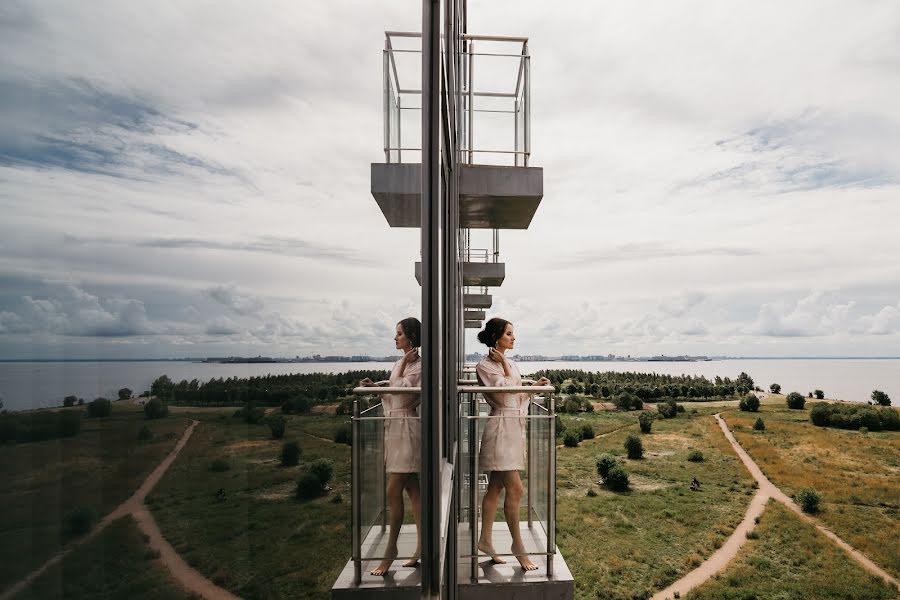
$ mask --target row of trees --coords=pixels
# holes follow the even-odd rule
[[[383,370],[361,370],[335,374],[323,373],[272,375],[244,378],[214,378],[204,383],[197,380],[174,382],[166,375],[157,378],[151,386],[151,395],[164,401],[192,405],[254,405],[277,406],[289,403],[289,412],[304,412],[314,404],[334,401],[350,393],[360,380],[368,377],[374,380],[386,380],[390,372]]]
[[[550,369],[534,372],[534,378],[547,377],[555,385],[557,393],[572,394],[584,394],[597,398],[614,400],[624,393],[646,402],[656,402],[662,399],[674,398],[700,400],[731,397],[737,395],[743,395],[754,389],[754,381],[749,375],[743,372],[735,379],[716,377],[712,380],[700,376],[629,372],[590,372],[572,369]]]

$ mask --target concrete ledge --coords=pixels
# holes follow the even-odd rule
[[[505,278],[505,263],[493,263],[468,262],[462,263],[463,271],[463,285],[471,286],[500,287]],[[421,286],[422,278],[422,266],[421,262],[415,262],[415,276],[417,281]]]
[[[463,315],[464,320],[475,321],[483,321],[486,315],[484,310],[464,310]]]
[[[489,309],[492,305],[492,296],[487,294],[463,294],[463,305],[465,309],[475,308],[484,309]]]
[[[527,229],[542,199],[543,193],[543,169],[539,167],[524,167],[481,165],[460,165],[460,227],[484,229]],[[421,165],[417,163],[372,163],[371,168],[371,192],[391,227],[420,227],[421,219]]]

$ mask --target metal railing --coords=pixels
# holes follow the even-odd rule
[[[459,143],[461,162],[469,164],[511,164],[515,166],[528,166],[531,152],[530,93],[530,59],[527,37],[468,35],[461,35],[464,46],[462,54],[462,88],[459,92],[460,110]],[[422,108],[417,103],[421,96],[421,69],[416,66],[421,61],[421,49],[394,47],[406,38],[421,38],[420,33],[387,31],[385,35],[385,47],[383,53],[384,150],[386,163],[420,162],[421,142],[416,137],[420,127],[414,126],[404,129],[404,111],[419,112]],[[481,85],[475,80],[476,68],[485,70],[496,81],[495,73],[514,75],[514,85],[505,90]],[[487,142],[475,143],[476,134]],[[487,51],[476,51],[476,43]],[[503,122],[503,116],[511,117],[511,122]],[[497,63],[508,63],[498,69]],[[409,124],[414,125],[419,121],[413,120]],[[498,46],[499,51],[489,51]]]
[[[459,523],[468,525],[470,544],[466,549],[460,548],[460,558],[470,560],[472,582],[477,582],[479,552],[476,544],[480,533],[480,519],[494,518],[494,515],[480,515],[481,501],[486,490],[481,484],[483,479],[478,463],[479,445],[483,431],[490,419],[522,419],[526,426],[526,489],[525,506],[529,530],[537,523],[543,532],[544,547],[530,550],[525,554],[546,556],[546,574],[548,578],[553,576],[553,558],[556,553],[555,527],[556,519],[556,459],[554,387],[529,385],[518,386],[488,387],[476,385],[460,385],[457,390],[460,396],[459,439],[457,463],[459,467],[461,485]],[[527,414],[513,415],[490,415],[483,393],[530,393],[543,395],[532,398]],[[500,556],[515,556],[501,553]]]
[[[354,564],[354,579],[357,586],[362,580],[362,562],[385,559],[383,544],[388,515],[384,453],[384,425],[387,420],[414,419],[418,422],[419,417],[385,415],[381,401],[364,409],[360,406],[363,399],[355,398],[353,402],[352,427],[351,491],[352,495],[352,560]],[[377,382],[378,387],[355,387],[353,393],[359,396],[393,394],[421,394],[421,387],[388,387],[386,381]],[[380,525],[380,535],[370,536],[374,528]],[[397,559],[409,559],[413,556],[398,556]]]

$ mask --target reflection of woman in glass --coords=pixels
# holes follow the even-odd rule
[[[512,551],[525,572],[539,568],[526,556],[519,526],[519,511],[520,501],[524,490],[519,471],[525,467],[525,421],[521,416],[527,413],[530,397],[529,393],[485,393],[484,396],[491,408],[490,415],[483,433],[479,455],[480,469],[490,472],[489,484],[482,504],[482,524],[478,550],[490,555],[494,563],[505,563],[498,555],[492,545],[492,527],[501,491],[505,490],[504,513],[512,538]],[[505,356],[506,351],[514,347],[515,337],[512,324],[504,319],[492,318],[485,324],[485,329],[478,334],[478,340],[488,346],[489,354],[476,365],[476,372],[480,384],[489,387],[522,386],[522,377],[516,364]],[[551,381],[542,377],[536,385],[549,385]]]
[[[421,433],[417,412],[421,395],[416,394],[383,394],[381,398],[384,411],[384,450],[385,470],[388,476],[387,487],[387,499],[390,517],[390,531],[384,559],[379,566],[371,571],[371,575],[385,575],[394,559],[398,555],[397,542],[404,515],[403,489],[407,491],[413,512],[418,536],[418,527],[420,512],[420,492],[418,474],[420,467]],[[392,368],[389,381],[390,387],[419,387],[421,382],[421,360],[417,350],[421,343],[421,325],[418,319],[411,317],[399,322],[396,327],[395,345],[404,355]],[[420,551],[418,542],[414,557],[404,563],[404,567],[417,566]],[[375,382],[368,378],[360,381],[360,386],[376,386]]]

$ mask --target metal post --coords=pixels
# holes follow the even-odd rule
[[[478,489],[479,481],[477,447],[477,423],[478,409],[475,394],[469,393],[469,412],[470,416],[468,430],[468,436],[470,476],[469,504],[470,516],[470,538],[471,544],[470,553],[472,557],[470,561],[471,581],[476,584],[478,580],[477,544],[479,507],[478,502]]]
[[[421,190],[422,314],[422,398],[420,406],[421,431],[421,548],[422,552],[421,591],[423,598],[440,597],[441,572],[440,519],[440,447],[441,363],[442,359],[441,336],[441,259],[440,252],[441,246],[440,145],[440,0],[422,0],[422,167]]]
[[[353,403],[352,436],[351,488],[352,500],[352,553],[354,565],[354,582],[356,586],[361,583],[362,571],[361,542],[361,496],[360,475],[359,471],[360,467],[361,442],[360,438],[359,407],[358,399],[354,398]]]
[[[528,53],[527,41],[524,45],[525,57],[525,70],[524,75],[525,79],[524,102],[524,136],[524,166],[528,166],[530,155],[530,109],[531,105],[530,92],[530,57]]]
[[[470,40],[468,44],[469,57],[468,84],[468,151],[469,149],[468,163],[473,165],[474,133],[474,110],[473,106],[474,92],[473,88],[474,80],[474,42]]]
[[[533,502],[535,482],[535,467],[536,439],[534,435],[534,427],[535,419],[528,419],[527,429],[528,447],[528,469],[527,474],[528,478],[527,497],[527,518],[529,530],[533,525]],[[529,407],[529,417],[535,412],[530,402]]]
[[[385,163],[391,163],[390,156],[390,123],[391,119],[390,112],[390,100],[389,55],[390,43],[388,38],[385,39],[385,48],[383,56],[383,100],[384,122],[384,141]]]
[[[550,412],[550,434],[548,439],[550,460],[548,481],[547,548],[548,552],[547,559],[547,577],[552,579],[553,573],[553,558],[556,552],[555,534],[556,528],[556,455],[555,432],[555,401],[552,392],[548,393]]]

